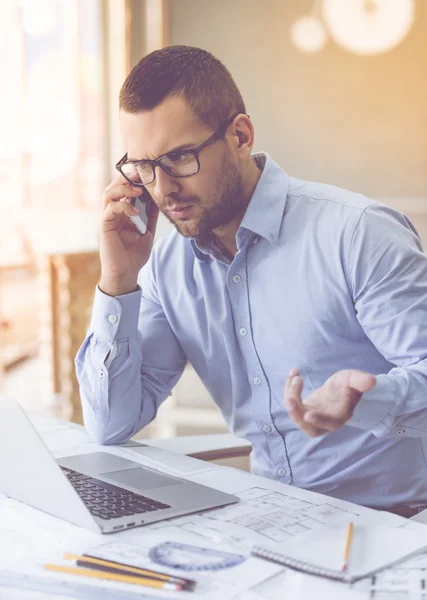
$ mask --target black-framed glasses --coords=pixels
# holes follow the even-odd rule
[[[163,155],[155,160],[148,160],[128,161],[126,153],[116,165],[117,170],[125,177],[128,182],[137,187],[143,187],[153,182],[156,178],[155,169],[158,164],[167,174],[177,178],[187,177],[196,174],[200,169],[199,153],[204,149],[216,142],[224,136],[228,127],[240,113],[235,113],[225,122],[218,128],[216,132],[196,148],[173,151]]]

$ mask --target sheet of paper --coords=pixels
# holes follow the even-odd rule
[[[320,579],[317,577],[309,576],[296,572],[288,572],[282,590],[283,595],[282,598],[290,598],[293,600],[357,600],[375,600],[372,598],[368,598],[365,593],[354,589],[349,585],[338,582]]]
[[[362,516],[369,521],[382,525],[399,526],[406,524],[408,520],[388,512],[382,511],[377,511],[345,501],[281,483],[233,469],[233,476],[230,476],[230,469],[226,467],[220,467],[209,473],[203,473],[187,477],[193,481],[210,486],[228,493],[236,494],[250,488],[274,491],[283,495],[282,504],[289,508],[295,505],[299,511],[299,503],[308,502],[312,507],[319,506],[324,506],[327,514],[331,510],[338,510]],[[264,491],[258,492],[254,491],[255,495],[264,495]]]
[[[226,531],[228,538],[246,545],[251,544],[262,545],[262,543],[276,544],[278,551],[282,550],[285,542],[295,539],[327,524],[339,521],[356,521],[369,525],[399,526],[408,521],[388,512],[380,512],[322,495],[253,476],[241,476],[236,471],[231,478],[230,473],[223,469],[219,469],[208,474],[201,474],[190,478],[194,481],[234,494],[241,498],[241,502],[220,510],[213,510],[201,514],[194,527],[207,531],[211,535],[224,536]]]
[[[143,535],[136,530],[125,532],[118,537],[105,539],[102,545],[93,548],[88,552],[101,556],[178,575],[197,580],[197,598],[217,600],[231,599],[283,570],[281,567],[252,557],[248,551],[238,550],[232,545],[216,542],[199,535],[182,523],[175,526],[175,521],[160,523],[144,531]],[[195,597],[195,592],[180,592],[180,597]]]
[[[140,591],[131,591],[127,589],[118,589],[107,583],[107,587],[96,586],[74,579],[55,576],[49,574],[42,576],[29,573],[6,573],[0,572],[0,600],[68,600],[72,598],[78,600],[120,600],[155,600],[159,597]],[[141,590],[142,586],[132,586],[137,590]]]
[[[361,591],[354,589],[349,585],[328,580],[322,580],[316,577],[312,577],[293,571],[288,570],[266,580],[245,593],[241,597],[242,600],[374,600],[377,596],[371,597],[365,591]],[[392,597],[387,600],[396,600]]]
[[[94,534],[6,498],[0,496],[0,559],[9,576],[39,578],[65,586],[64,592],[76,586],[76,578],[81,586],[83,578],[50,573],[42,569],[43,562],[61,563],[64,552],[103,554],[109,558],[154,567],[149,551],[166,544],[184,545],[187,558],[191,562],[193,554],[188,548],[203,548],[211,560],[221,560],[220,552],[227,553],[223,560],[230,560],[230,555],[245,557],[238,564],[217,570],[184,571],[186,575],[198,581],[197,593],[180,592],[180,597],[203,598],[270,600],[283,597],[283,581],[295,591],[294,572],[250,556],[252,544],[268,540],[282,547],[285,540],[296,540],[306,532],[343,518],[361,518],[366,523],[400,526],[407,521],[389,513],[381,513],[245,473],[187,458],[191,466],[173,465],[168,472],[242,497],[241,504],[107,536]],[[42,417],[34,417],[35,425],[56,457],[100,450],[126,457],[155,468],[165,468],[165,456],[137,454],[130,448],[103,448],[93,443],[82,427]],[[427,567],[427,554],[424,565],[417,564],[402,571],[385,572],[375,582],[376,598],[384,589],[386,594],[392,589],[398,592],[419,593],[423,572]],[[170,597],[170,592],[150,591],[130,585],[85,580],[84,584],[94,591],[94,596],[109,600],[108,593],[124,594],[131,599],[136,592],[143,600],[147,598]],[[27,600],[27,591],[7,588],[6,600]],[[363,581],[364,587],[350,590],[367,599],[371,597],[373,581]],[[35,588],[30,600],[38,600],[39,589]],[[25,555],[28,559],[22,573],[22,559]],[[0,587],[0,600],[5,591]],[[54,597],[61,598],[59,591]]]
[[[427,597],[427,553],[424,553],[392,568],[387,569],[373,577],[360,581],[353,585],[354,589],[366,592],[366,599],[371,598],[385,600],[390,598],[394,600],[425,600]]]
[[[102,539],[102,536],[73,525],[26,505],[11,499],[1,499],[0,504],[0,568],[4,570],[9,569],[13,570],[16,566],[34,562],[34,557],[37,561],[47,560],[57,553],[68,551],[79,550],[83,545],[95,542]]]
[[[16,589],[9,587],[2,587],[0,584],[0,600],[50,600],[46,593],[42,591],[38,592],[33,589],[21,590],[23,589]],[[70,600],[70,596],[56,596],[54,600]]]
[[[424,524],[425,525],[427,525],[427,510],[424,510],[422,511],[410,519],[412,521]]]
[[[426,549],[427,539],[423,528],[413,531],[404,528],[386,527],[371,524],[367,525],[356,521],[352,540],[348,574],[355,577],[366,576],[370,573],[379,571],[385,567],[390,566]],[[298,544],[285,543],[280,554],[297,562],[304,563],[315,568],[335,571],[339,573],[342,565],[345,542],[347,536],[348,522],[340,520],[330,523],[314,532],[310,532],[300,537]],[[266,543],[261,546],[265,549],[269,549],[272,545]]]
[[[3,499],[0,504],[0,581],[6,577],[14,577],[17,584],[24,577],[38,581],[43,578],[63,585],[64,595],[67,587],[82,583],[104,597],[107,590],[147,593],[147,589],[125,584],[96,580],[49,572],[43,569],[43,564],[50,563],[68,566],[73,564],[63,558],[65,552],[76,554],[86,553],[174,574],[179,574],[197,581],[197,595],[193,592],[180,592],[180,598],[202,598],[208,600],[227,600],[281,571],[281,567],[252,557],[249,552],[238,551],[231,545],[215,542],[205,536],[200,536],[184,525],[176,527],[174,522],[166,522],[105,536],[89,532],[10,499]],[[186,556],[186,562],[182,567],[176,568],[168,563],[174,552],[177,557]],[[149,589],[149,597],[170,597],[170,592]]]

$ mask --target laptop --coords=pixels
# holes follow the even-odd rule
[[[239,502],[238,497],[143,466],[139,463],[105,452],[95,452],[55,459],[46,446],[18,402],[0,395],[0,492],[17,500],[55,516],[98,533],[111,533],[160,521],[187,514],[194,513]]]

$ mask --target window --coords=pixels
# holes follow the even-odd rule
[[[25,254],[25,238],[29,243],[26,248],[64,243],[64,236],[75,236],[76,246],[88,244],[89,230],[95,221],[88,216],[89,228],[77,227],[82,222],[81,213],[98,215],[99,199],[105,183],[106,146],[105,119],[106,109],[103,74],[102,0],[37,0],[6,0],[2,5],[2,17],[0,21],[0,80],[4,83],[0,97],[0,129],[3,133],[0,139],[0,209],[7,218],[0,219],[0,256],[2,262],[22,261]]]

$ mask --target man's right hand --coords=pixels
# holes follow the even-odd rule
[[[158,216],[158,209],[152,201],[146,235],[141,235],[128,217],[138,215],[138,212],[130,203],[130,198],[141,195],[143,189],[130,186],[124,177],[120,176],[105,188],[103,196],[103,212],[99,234],[99,246],[101,265],[101,280],[99,286],[104,293],[112,296],[116,296],[136,291],[138,273],[148,260],[152,249]]]

